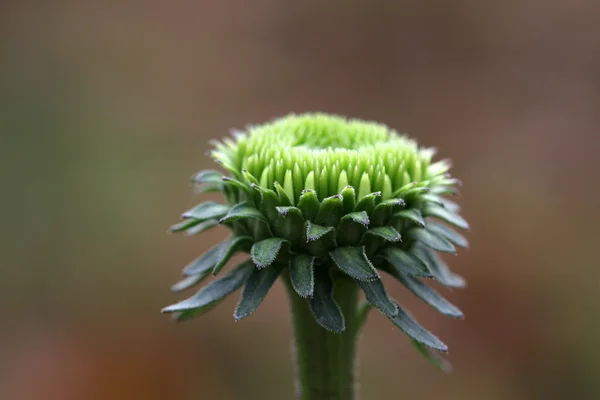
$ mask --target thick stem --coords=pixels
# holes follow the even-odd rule
[[[345,319],[345,332],[340,334],[328,331],[316,323],[306,300],[298,296],[292,287],[288,277],[285,278],[291,305],[294,334],[294,347],[296,366],[297,384],[297,397],[301,400],[352,400],[356,399],[355,368],[355,362],[358,332],[358,287],[348,276],[335,276],[334,297],[341,309]]]

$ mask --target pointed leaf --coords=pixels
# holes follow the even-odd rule
[[[315,241],[319,239],[328,233],[333,231],[335,229],[332,227],[325,227],[312,223],[308,220],[306,234],[308,242]]]
[[[448,361],[441,357],[432,350],[426,346],[412,338],[411,342],[418,352],[428,361],[433,365],[441,370],[445,372],[449,372],[453,369],[451,365]]]
[[[451,242],[460,247],[464,248],[468,248],[468,242],[466,238],[457,232],[453,229],[445,225],[434,222],[428,222],[426,229],[431,232]]]
[[[425,229],[421,228],[417,228],[408,230],[407,237],[435,250],[443,252],[456,253],[456,249],[450,242],[443,238]]]
[[[161,311],[166,313],[193,310],[194,316],[198,315],[211,308],[231,293],[239,288],[248,279],[254,268],[251,262],[249,260],[239,265],[222,278],[213,281],[199,291],[193,296],[181,302],[166,307]]]
[[[414,319],[404,310],[398,305],[398,314],[394,317],[390,317],[390,320],[407,335],[418,342],[429,347],[443,352],[447,352],[447,346],[439,339],[431,333],[418,324],[418,322]]]
[[[383,226],[381,227],[373,228],[366,231],[365,234],[373,235],[384,239],[389,242],[397,242],[401,241],[401,235],[396,229],[391,226]]]
[[[364,226],[368,226],[370,222],[368,214],[364,211],[361,211],[357,212],[352,212],[347,214],[342,217],[342,221],[343,220],[349,219]]]
[[[300,208],[305,219],[309,220],[314,222],[320,207],[320,203],[317,196],[316,192],[313,190],[304,190],[301,195],[299,199],[298,208]]]
[[[262,302],[273,284],[281,272],[281,266],[270,266],[272,267],[261,269],[255,269],[247,280],[239,302],[234,313],[235,320],[238,321],[252,314]]]
[[[381,196],[381,192],[375,192],[367,195],[361,198],[358,202],[356,206],[355,211],[366,211],[370,215],[373,211],[375,207],[376,200]]]
[[[333,298],[333,282],[328,270],[324,267],[315,270],[316,277],[315,281],[313,297],[308,300],[309,306],[318,324],[330,331],[340,333],[345,330],[345,320],[340,308]]]
[[[462,318],[463,314],[459,309],[441,296],[434,290],[417,279],[400,273],[397,277],[401,283],[418,297],[441,313],[448,316],[456,318]]]
[[[194,226],[191,228],[187,229],[186,233],[189,237],[190,236],[196,235],[210,229],[219,225],[218,220],[214,219],[210,219],[212,220],[207,220],[199,224]]]
[[[257,185],[251,185],[254,189],[260,192],[261,198],[260,206],[261,208],[261,213],[266,216],[269,221],[275,221],[279,215],[276,209],[276,207],[280,205],[279,199],[277,195],[273,190],[267,189]]]
[[[321,204],[319,211],[317,214],[315,221],[318,225],[327,226],[337,226],[343,214],[343,206],[342,199],[341,195],[335,195],[324,199]]]
[[[276,207],[279,214],[275,224],[275,232],[276,236],[284,238],[293,244],[298,245],[302,242],[303,234],[304,219],[302,213],[297,207]]]
[[[384,201],[377,205],[374,210],[371,218],[373,226],[381,226],[386,224],[391,216],[394,210],[400,207],[404,207],[406,204],[403,199],[399,198],[393,198]]]
[[[293,287],[300,297],[312,297],[314,289],[314,263],[315,257],[303,254],[299,254],[292,257],[290,267],[290,278]]]
[[[409,220],[421,227],[425,227],[425,223],[422,216],[420,211],[419,210],[415,208],[410,208],[412,209],[408,209],[397,212],[394,215],[394,217],[398,217],[400,218]]]
[[[415,256],[421,260],[427,267],[434,279],[443,285],[448,287],[461,288],[466,287],[466,282],[464,278],[450,271],[450,270],[446,263],[436,254],[432,251],[425,249],[415,249],[414,252]]]
[[[252,246],[251,253],[251,257],[257,268],[260,269],[271,265],[276,259],[282,247],[286,240],[279,238],[269,238],[256,243]]]
[[[266,217],[257,209],[244,202],[235,205],[227,214],[226,216],[219,221],[221,224],[226,223],[230,223],[236,221],[248,219],[254,219],[262,221],[267,223]]]
[[[169,227],[169,232],[172,233],[176,233],[186,231],[191,228],[201,223],[203,221],[191,218],[190,219],[186,219],[180,222]]]
[[[229,241],[223,243],[228,243],[227,246],[222,248],[220,252],[218,261],[214,266],[212,270],[212,275],[217,275],[220,271],[227,263],[232,256],[236,253],[240,251],[247,251],[250,246],[252,242],[252,238],[245,236],[237,236]]]
[[[398,307],[390,298],[380,278],[369,282],[357,280],[356,281],[363,291],[367,301],[378,309],[384,314],[391,317],[397,315],[398,311]]]
[[[448,210],[442,207],[434,205],[427,205],[423,210],[423,215],[427,217],[435,217],[440,219],[450,224],[465,230],[469,229],[469,225],[467,221],[459,215]]]
[[[186,276],[200,275],[212,270],[218,264],[225,264],[235,251],[241,250],[240,244],[244,242],[248,243],[249,237],[235,237],[235,238],[219,243],[207,251],[184,268],[183,273]]]
[[[203,274],[189,276],[183,279],[175,284],[171,286],[171,291],[176,292],[180,292],[188,289],[194,286],[203,280],[207,276],[209,275],[210,270],[208,270]]]
[[[200,204],[182,214],[182,218],[192,218],[203,221],[210,219],[218,219],[222,217],[227,214],[230,208],[229,207],[212,201],[208,201]]]
[[[332,259],[339,269],[353,278],[358,280],[367,281],[378,279],[379,275],[377,271],[366,256],[364,246],[359,247],[339,247],[329,253]]]
[[[420,276],[427,277],[431,275],[425,263],[410,253],[394,247],[387,247],[382,253],[382,257],[389,262],[396,272],[414,276]]]
[[[280,204],[283,206],[292,206],[294,205],[292,201],[289,197],[285,190],[278,182],[274,182],[274,186],[278,195]]]
[[[206,183],[216,183],[220,184],[223,174],[220,172],[212,170],[203,170],[193,175],[190,179],[193,183],[199,184]]]
[[[351,186],[346,186],[341,192],[342,199],[344,211],[346,214],[351,212],[354,211],[356,204],[356,196],[354,188]]]

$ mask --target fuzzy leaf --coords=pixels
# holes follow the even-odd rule
[[[315,221],[318,225],[327,226],[337,226],[343,214],[343,204],[341,195],[335,195],[324,199],[321,204],[319,211],[317,214]]]
[[[295,207],[276,207],[279,214],[275,224],[275,232],[278,237],[284,238],[294,244],[300,244],[302,240],[304,233],[303,234],[304,219],[300,210]]]
[[[399,274],[397,277],[401,283],[418,297],[441,313],[448,316],[456,318],[462,318],[463,314],[459,309],[441,296],[434,290],[419,280],[403,274]]]
[[[356,196],[354,188],[351,186],[346,186],[341,192],[342,199],[344,211],[346,214],[351,212],[354,211],[356,204]]]
[[[332,227],[325,227],[311,223],[309,220],[307,223],[307,227],[306,234],[308,243],[309,242],[315,241],[319,239],[328,233],[335,229]]]
[[[263,188],[257,185],[252,185],[252,187],[260,192],[261,198],[260,205],[261,209],[261,213],[270,221],[275,221],[279,215],[276,209],[277,206],[279,206],[279,199],[277,195],[274,191],[269,189]]]
[[[405,311],[398,305],[398,313],[395,317],[390,317],[390,320],[407,335],[418,342],[431,348],[437,350],[444,352],[447,352],[447,346],[431,333],[425,329]]]
[[[306,220],[309,220],[314,222],[320,208],[320,203],[317,196],[316,192],[313,190],[304,190],[301,195],[299,199],[298,206],[302,212],[303,215]]]
[[[227,214],[226,216],[219,221],[221,224],[226,223],[230,223],[236,221],[248,219],[253,219],[262,221],[267,222],[265,216],[257,209],[244,202],[235,205]]]
[[[292,257],[290,267],[290,278],[293,287],[300,297],[312,297],[314,289],[314,263],[315,257],[303,254],[299,254]]]
[[[171,226],[169,229],[169,233],[177,233],[187,231],[189,232],[192,228],[194,228],[198,225],[202,225],[206,224],[210,225],[207,228],[215,225],[211,225],[211,221],[217,221],[213,220],[209,220],[205,221],[199,220],[193,218],[189,218]]]
[[[464,278],[450,271],[449,267],[447,265],[438,255],[431,251],[426,249],[415,249],[415,256],[421,260],[427,267],[434,279],[444,286],[458,288],[462,288],[466,286],[466,282]]]
[[[277,182],[274,182],[274,186],[278,195],[280,204],[283,206],[293,206],[293,201],[289,197],[287,193],[283,187]]]
[[[426,277],[431,276],[426,264],[418,258],[411,254],[398,248],[388,247],[382,252],[382,257],[389,262],[396,272],[413,276],[421,276]]]
[[[384,226],[370,229],[365,232],[365,234],[369,234],[374,235],[383,239],[389,242],[397,242],[401,241],[401,235],[396,229],[391,226]]]
[[[190,180],[194,183],[198,184],[209,183],[216,183],[220,184],[223,174],[220,172],[212,170],[202,170],[191,177]]]
[[[280,266],[271,266],[271,267],[260,269],[255,269],[247,280],[239,302],[234,313],[235,320],[238,321],[250,315],[256,310],[263,300],[282,270]]]
[[[213,281],[199,291],[193,296],[181,302],[166,307],[161,311],[166,313],[193,310],[193,316],[199,315],[211,308],[228,295],[238,289],[248,279],[254,268],[251,262],[247,260],[229,272],[228,274],[221,278]]]
[[[362,281],[358,280],[356,281],[363,291],[367,301],[378,309],[384,314],[391,317],[397,315],[398,311],[398,307],[390,298],[380,278],[372,281]]]
[[[227,240],[216,245],[204,253],[204,254],[193,261],[184,268],[183,273],[186,276],[193,276],[206,274],[213,269],[216,265],[220,264],[224,265],[229,259],[234,252],[241,249],[240,245],[242,241],[247,241],[249,237],[237,237],[230,240]]]
[[[218,260],[214,266],[212,270],[212,275],[217,275],[226,264],[232,256],[236,253],[240,251],[248,251],[249,246],[252,242],[252,238],[245,236],[237,236],[229,241],[223,243],[227,243],[227,245],[221,249]]]
[[[227,206],[211,201],[207,201],[198,205],[182,214],[182,218],[189,219],[187,218],[192,218],[203,221],[210,219],[218,219],[222,217],[227,214],[230,208]]]
[[[329,253],[334,262],[338,267],[342,271],[353,278],[358,280],[367,281],[378,279],[379,275],[377,271],[373,266],[366,256],[364,246],[359,247],[339,247]]]
[[[368,214],[364,211],[359,211],[361,212],[352,212],[347,214],[342,217],[342,220],[346,220],[348,219],[360,224],[364,226],[368,226],[370,222]]]
[[[309,306],[318,324],[330,331],[340,333],[345,330],[345,320],[340,308],[333,298],[333,282],[327,268],[318,268],[315,272],[316,276],[313,297],[308,300]]]
[[[421,227],[425,227],[425,223],[422,216],[420,211],[419,210],[415,208],[410,208],[412,209],[408,209],[397,212],[394,215],[394,217],[398,217],[400,218],[409,220]]]
[[[459,215],[448,210],[442,207],[434,205],[427,205],[423,210],[423,215],[427,217],[435,217],[440,219],[450,224],[465,230],[469,229],[469,225],[467,221]]]
[[[468,248],[468,242],[466,238],[457,232],[453,229],[445,225],[434,222],[428,222],[426,229],[435,234],[451,242],[460,247],[464,248]]]
[[[445,372],[451,372],[452,368],[451,364],[446,360],[441,357],[428,347],[421,343],[411,338],[411,342],[418,352],[428,361],[433,365],[441,370]]]
[[[171,286],[171,291],[176,292],[180,292],[188,289],[194,286],[203,280],[207,276],[209,275],[210,270],[208,270],[203,274],[193,275],[185,278],[175,284]]]
[[[214,219],[210,219],[212,220],[207,220],[199,224],[194,226],[191,228],[187,229],[186,233],[189,237],[190,236],[196,235],[210,229],[219,225],[218,220]]]
[[[417,228],[408,230],[407,237],[420,243],[428,247],[438,251],[452,253],[456,253],[456,249],[450,242],[443,238],[425,229],[421,228]]]
[[[369,215],[373,212],[377,198],[381,196],[381,192],[375,192],[367,195],[361,198],[358,202],[355,208],[355,211],[366,211]]]
[[[373,226],[381,226],[386,224],[391,216],[394,210],[398,208],[406,205],[403,199],[399,198],[395,198],[386,200],[377,205],[374,210],[371,218]]]
[[[283,245],[286,240],[279,238],[269,238],[256,243],[252,246],[251,253],[251,257],[257,268],[260,269],[271,265],[276,259]]]

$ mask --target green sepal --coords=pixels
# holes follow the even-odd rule
[[[309,307],[317,323],[324,328],[332,332],[341,333],[345,330],[345,322],[344,317],[339,306],[335,301],[333,297],[333,281],[327,268],[323,267],[315,269],[315,280],[313,297],[308,300]]]
[[[166,313],[177,312],[183,312],[183,314],[179,315],[177,319],[187,319],[190,317],[200,315],[214,306],[228,295],[241,287],[248,278],[254,269],[252,262],[247,260],[236,267],[223,277],[213,281],[201,289],[193,296],[183,301],[164,308],[162,312]]]
[[[245,169],[242,169],[242,174],[246,181],[248,185],[252,186],[253,185],[259,185],[259,181],[250,173]]]
[[[437,195],[451,195],[456,196],[460,194],[460,192],[457,188],[453,186],[443,185],[437,185],[432,187],[430,193]]]
[[[410,208],[394,213],[393,217],[411,221],[415,224],[421,227],[425,227],[425,222],[419,209],[415,208]]]
[[[252,238],[245,236],[237,236],[230,240],[231,241],[223,242],[228,244],[222,248],[217,262],[214,266],[212,270],[212,276],[217,275],[235,253],[242,251],[247,252],[249,247],[252,242]]]
[[[401,235],[396,229],[391,226],[381,226],[383,227],[372,228],[366,231],[365,234],[373,235],[381,238],[389,242],[397,242],[401,241]]]
[[[277,265],[273,265],[269,267],[261,269],[255,269],[246,281],[238,304],[235,310],[234,315],[235,320],[238,321],[252,314],[260,305],[282,270],[282,267]]]
[[[342,195],[335,195],[324,199],[321,203],[320,208],[318,212],[315,220],[316,224],[324,226],[337,226],[344,212],[343,208]]]
[[[243,241],[248,242],[250,238],[246,237],[235,237],[235,238],[222,242],[212,247],[201,256],[196,259],[186,266],[183,271],[183,275],[188,276],[192,276],[206,274],[218,265],[220,264],[225,265],[226,263],[235,251],[241,250],[241,245]]]
[[[275,223],[275,232],[276,236],[284,238],[294,245],[300,245],[302,244],[304,220],[302,213],[297,207],[276,207],[279,215]]]
[[[375,207],[377,199],[381,196],[381,192],[375,192],[367,195],[361,198],[360,199],[355,207],[355,211],[366,211],[370,216],[373,211]]]
[[[366,300],[384,314],[390,317],[394,317],[398,312],[398,307],[390,298],[380,278],[372,281],[366,281],[356,280],[357,283],[361,288],[365,294]]]
[[[245,202],[237,204],[218,222],[222,224],[241,220],[252,219],[267,222],[266,217],[259,210]]]
[[[285,190],[278,182],[274,182],[274,186],[278,195],[280,204],[283,206],[292,206],[294,205],[292,201],[289,197]]]
[[[210,219],[212,220],[207,220],[200,223],[188,229],[187,228],[186,235],[191,236],[199,234],[203,232],[219,225],[218,220],[214,219]]]
[[[300,208],[305,219],[314,222],[320,208],[320,203],[317,196],[316,192],[313,190],[304,190],[300,196],[298,204],[298,208]]]
[[[221,180],[223,176],[223,173],[213,170],[202,170],[195,174],[190,178],[190,181],[196,184],[200,184],[213,183],[222,184]]]
[[[189,218],[193,218],[197,220],[204,221],[210,219],[219,219],[226,215],[230,209],[230,207],[225,205],[210,201],[208,201],[198,205],[182,214],[182,218],[188,219]]]
[[[310,221],[307,221],[306,226],[306,234],[307,240],[306,247],[309,253],[317,257],[325,256],[332,248],[336,247],[336,230],[332,227],[325,227],[311,223]]]
[[[279,214],[275,208],[280,205],[279,199],[277,195],[273,190],[267,189],[257,185],[251,185],[254,189],[260,192],[261,198],[260,205],[261,209],[261,213],[271,222],[276,220]]]
[[[399,248],[393,247],[388,247],[382,252],[381,257],[388,261],[393,269],[398,273],[405,274],[412,276],[417,276],[430,277],[431,274],[426,265],[422,260],[414,255]]]
[[[427,267],[434,279],[444,286],[456,288],[462,288],[466,286],[466,282],[464,278],[452,272],[447,265],[435,252],[422,248],[418,248],[414,250],[415,256],[423,262]]]
[[[349,213],[355,210],[356,204],[356,195],[354,187],[350,186],[346,186],[340,193],[342,197],[343,206],[345,214]]]
[[[328,233],[334,231],[334,228],[330,226],[324,227],[326,226],[322,226],[312,223],[311,221],[307,221],[306,232],[307,242],[313,242],[318,240],[324,236]]]
[[[469,225],[467,221],[459,215],[452,212],[447,209],[440,206],[429,204],[423,208],[422,212],[425,217],[435,217],[440,219],[446,222],[459,228],[467,230],[469,229]]]
[[[338,247],[329,253],[336,266],[342,271],[354,279],[364,281],[369,281],[379,279],[379,275],[377,271],[366,256],[364,246],[358,247]]]
[[[448,348],[442,341],[424,328],[404,310],[398,305],[398,314],[393,317],[389,317],[392,322],[408,336],[418,342],[433,349],[443,352],[447,352]]]
[[[456,250],[454,246],[446,239],[441,237],[434,233],[422,228],[415,228],[408,231],[406,236],[410,239],[422,244],[432,249],[443,252],[451,253],[455,254]]]
[[[441,357],[428,347],[421,343],[411,338],[411,342],[417,351],[428,361],[433,365],[441,370],[445,372],[449,372],[452,370],[452,366],[448,361]]]
[[[360,211],[358,212],[352,212],[345,215],[340,219],[345,220],[351,220],[366,227],[370,225],[370,220],[368,215],[366,211]]]
[[[315,257],[304,254],[299,254],[292,257],[290,265],[290,279],[294,289],[299,296],[306,298],[313,296],[314,288],[314,265]]]
[[[466,238],[457,232],[453,229],[445,225],[434,222],[428,222],[426,229],[435,234],[449,241],[457,246],[464,248],[468,248],[468,242]]]
[[[394,210],[402,206],[402,207],[406,205],[403,199],[399,198],[392,198],[394,199],[389,199],[382,202],[376,206],[372,214],[371,219],[373,226],[382,226],[387,224]]]
[[[171,291],[176,292],[180,292],[188,289],[194,286],[199,283],[210,274],[210,269],[201,274],[186,277],[180,281],[171,286]]]
[[[269,238],[253,244],[251,251],[251,256],[252,260],[258,269],[261,269],[269,266],[274,263],[277,258],[282,247],[286,240],[281,238]]]
[[[189,218],[184,220],[169,227],[168,231],[171,233],[177,233],[185,231],[203,222],[202,221],[193,218]]]
[[[442,314],[455,318],[463,318],[464,316],[462,312],[457,307],[452,304],[433,289],[426,285],[418,279],[402,274],[398,274],[396,277],[404,286],[425,302]]]

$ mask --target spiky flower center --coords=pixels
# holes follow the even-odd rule
[[[411,182],[430,180],[446,170],[447,166],[444,162],[433,169],[429,169],[434,149],[419,148],[414,141],[381,124],[321,114],[289,115],[267,124],[250,127],[246,133],[237,133],[234,140],[228,139],[218,144],[211,155],[232,172],[246,171],[256,178],[262,187],[272,188],[275,182],[281,184],[291,198],[298,198],[304,189],[314,189],[321,199],[340,193],[348,185],[357,189],[359,196],[374,192],[381,192],[383,200],[391,198],[394,192]]]

